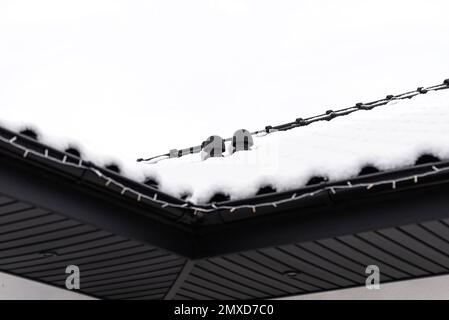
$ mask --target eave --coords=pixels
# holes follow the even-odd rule
[[[357,286],[364,283],[364,265],[379,264],[383,281],[394,281],[449,273],[449,201],[447,197],[449,186],[448,162],[433,163],[352,179],[351,184],[382,181],[416,175],[437,168],[442,170],[415,183],[411,181],[393,187],[385,185],[374,188],[352,188],[333,193],[327,189],[316,196],[289,202],[284,205],[253,210],[241,209],[235,211],[223,210],[197,215],[187,205],[184,209],[163,207],[150,201],[139,201],[107,185],[95,175],[74,166],[64,165],[30,153],[26,155],[8,142],[14,137],[16,143],[35,151],[61,157],[63,153],[5,129],[0,129],[0,162],[0,237],[4,238],[0,247],[0,270],[64,288],[65,265],[78,264],[81,270],[81,292],[106,299],[138,298],[149,299],[209,298],[230,299],[270,298]],[[257,204],[322,189],[323,184],[282,193],[277,193],[222,204],[226,205]],[[185,202],[101,168],[96,168],[127,186],[148,194],[158,193],[158,198],[181,204]],[[75,164],[81,159],[66,155]],[[297,271],[297,276],[290,278],[287,273]],[[347,184],[343,181],[325,186]],[[54,256],[44,257],[53,252]]]

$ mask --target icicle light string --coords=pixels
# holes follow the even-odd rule
[[[157,192],[152,196],[146,195],[126,186],[103,173],[99,169],[83,164],[83,161],[76,163],[67,162],[67,156],[63,160],[50,156],[47,148],[42,153],[27,148],[17,143],[17,137],[9,139],[0,136],[0,140],[23,152],[24,157],[32,154],[43,159],[46,159],[65,166],[69,166],[80,169],[91,171],[104,181],[105,186],[113,185],[118,188],[121,195],[132,195],[136,197],[136,201],[140,202],[143,198],[155,204],[159,204],[163,208],[189,209],[196,213],[208,213],[223,210],[231,212],[243,209],[248,209],[255,214],[258,208],[267,207],[277,207],[280,205],[315,196],[322,193],[329,192],[336,194],[337,190],[347,190],[359,188],[365,188],[369,190],[375,186],[381,186],[390,185],[392,189],[396,189],[399,183],[410,181],[416,184],[422,178],[436,175],[445,172],[449,172],[449,167],[443,168],[439,168],[435,166],[430,167],[433,170],[420,174],[416,174],[397,179],[392,179],[369,183],[363,183],[353,184],[349,181],[342,185],[327,186],[317,190],[299,195],[293,193],[290,197],[280,200],[249,205],[235,205],[237,206],[211,204],[210,208],[203,206],[197,206],[187,202],[181,204],[160,200],[157,196]]]
[[[449,79],[447,79],[441,84],[432,86],[424,88],[425,87],[419,87],[415,90],[396,95],[389,95],[382,99],[366,103],[358,103],[354,106],[336,110],[329,110],[325,113],[307,118],[299,118],[292,122],[287,123],[272,127],[273,126],[266,126],[265,129],[256,131],[249,133],[252,135],[264,135],[279,131],[284,131],[299,127],[308,125],[314,122],[325,120],[329,120],[361,110],[369,110],[373,108],[385,105],[391,101],[409,99],[421,94],[425,94],[430,91],[435,91],[449,88]],[[171,152],[145,159],[137,159],[138,162],[145,162],[152,164],[167,159],[172,158]],[[197,153],[202,150],[201,146],[196,146],[179,150],[180,151],[174,149],[177,158],[185,155]],[[222,140],[226,142],[232,141],[233,138],[227,138]]]

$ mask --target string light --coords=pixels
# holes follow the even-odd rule
[[[284,131],[299,127],[308,125],[315,122],[325,120],[329,121],[337,117],[344,116],[357,111],[364,110],[370,110],[376,107],[382,106],[392,101],[397,100],[409,99],[415,96],[428,93],[430,91],[435,91],[449,88],[449,79],[447,79],[441,84],[425,88],[420,87],[415,90],[396,95],[389,95],[382,99],[366,103],[358,103],[354,106],[334,111],[329,109],[326,113],[303,119],[299,118],[292,122],[275,126],[266,126],[265,129],[252,132],[249,135],[262,136],[279,131]],[[195,146],[179,150],[179,151],[175,149],[165,154],[152,157],[146,159],[140,158],[136,160],[139,162],[145,162],[149,164],[153,164],[163,160],[180,157],[189,154],[199,153],[202,149],[202,146]],[[232,141],[233,138],[227,138],[222,141],[227,142]],[[172,156],[174,151],[176,151],[176,156]]]
[[[390,185],[395,190],[400,182],[411,181],[416,184],[423,178],[433,176],[445,172],[449,172],[449,167],[439,168],[435,165],[431,167],[432,170],[420,174],[416,174],[400,178],[368,183],[360,183],[354,184],[349,181],[342,185],[324,186],[320,189],[298,195],[294,193],[289,197],[280,200],[249,205],[217,205],[214,203],[208,206],[202,206],[196,205],[186,202],[182,204],[170,202],[158,199],[158,195],[156,192],[151,196],[139,192],[117,181],[81,159],[76,163],[67,162],[67,155],[63,156],[62,160],[50,155],[48,149],[45,149],[43,153],[25,147],[17,142],[18,138],[17,135],[8,140],[0,135],[0,140],[23,152],[24,159],[30,154],[64,165],[92,172],[101,179],[103,179],[106,186],[113,185],[119,189],[120,194],[125,195],[132,195],[136,197],[136,201],[140,202],[143,199],[159,205],[163,208],[167,207],[172,208],[193,210],[195,214],[215,212],[221,210],[232,212],[243,209],[248,209],[256,214],[258,208],[269,207],[273,207],[277,208],[280,205],[294,201],[298,201],[307,197],[313,197],[320,194],[328,192],[336,194],[338,190],[345,190],[362,188],[369,190],[376,186],[385,186]],[[440,86],[426,88],[427,91],[444,89]],[[424,93],[409,92],[408,95],[414,94],[415,95]],[[449,87],[449,80],[444,85]],[[398,99],[397,96],[391,100]]]

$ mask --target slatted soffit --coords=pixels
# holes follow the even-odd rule
[[[194,267],[175,297],[179,299],[249,299],[278,297],[332,290],[364,285],[366,278],[365,270],[368,265],[376,264],[381,271],[381,283],[442,274],[449,272],[449,233],[448,220],[442,220],[377,230],[301,243],[296,243],[233,254],[199,261]]]
[[[28,278],[65,288],[65,268],[69,265],[77,265],[82,271],[82,285],[81,292],[92,296],[110,299],[140,298],[161,299],[168,291],[185,263],[185,259],[161,249],[126,238],[42,208],[4,196],[0,196],[0,270]]]
[[[64,152],[43,144],[27,133],[20,134],[0,127],[0,270],[22,277],[65,288],[65,266],[75,264],[81,269],[81,293],[104,299],[239,299],[274,298],[364,285],[366,266],[374,264],[380,267],[382,283],[445,274],[449,274],[449,162],[429,155],[423,157],[414,165],[382,172],[367,168],[364,174],[349,180],[330,182],[324,181],[285,192],[274,192],[268,189],[254,197],[233,201],[226,200],[206,205],[196,205],[161,192],[154,184],[145,185],[120,175],[116,167],[103,168],[82,159],[74,152]],[[448,82],[435,88],[447,88]]]

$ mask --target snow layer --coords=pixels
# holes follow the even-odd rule
[[[239,152],[233,155],[201,161],[199,154],[186,156],[182,158],[166,160],[154,165],[146,165],[145,172],[156,176],[162,190],[176,196],[190,194],[190,201],[197,203],[205,203],[217,192],[229,194],[233,200],[254,195],[260,187],[269,185],[280,191],[297,188],[305,185],[313,176],[324,176],[333,181],[351,178],[357,175],[364,166],[371,165],[381,170],[393,169],[413,164],[421,154],[432,154],[442,159],[449,159],[449,89],[415,97],[411,99],[390,102],[386,105],[367,111],[358,111],[347,116],[336,118],[330,122],[324,121],[313,123],[306,127],[302,127],[283,132],[277,132],[261,137],[255,137],[255,144],[252,150]]]
[[[161,191],[178,197],[188,195],[188,200],[198,204],[207,202],[216,193],[228,194],[233,199],[239,199],[255,195],[259,188],[269,185],[280,191],[303,187],[313,176],[325,176],[331,181],[348,179],[357,175],[364,166],[371,165],[381,170],[387,170],[412,165],[421,154],[432,154],[442,159],[449,159],[449,89],[416,96],[411,99],[395,101],[368,111],[358,111],[346,116],[336,118],[331,121],[320,121],[307,126],[254,138],[254,147],[248,151],[241,151],[231,155],[228,150],[223,158],[212,158],[202,161],[200,154],[188,155],[181,158],[164,160],[156,164],[136,163],[134,154],[127,152],[128,140],[118,141],[114,148],[103,148],[95,138],[95,132],[79,130],[80,136],[71,139],[63,134],[67,124],[48,121],[36,115],[36,123],[30,126],[38,130],[40,141],[62,150],[71,145],[79,146],[85,159],[100,165],[114,162],[119,164],[124,175],[141,182],[150,177],[158,181]],[[20,120],[24,115],[19,110],[0,116],[0,125],[18,131],[31,125]],[[111,146],[111,141],[106,141],[104,146]],[[193,146],[201,141],[192,141]]]

